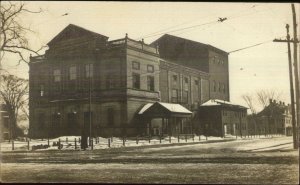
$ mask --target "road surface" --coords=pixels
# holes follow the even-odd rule
[[[2,182],[63,182],[126,183],[170,183],[174,184],[191,183],[203,184],[212,183],[247,184],[298,184],[299,180],[299,152],[292,149],[292,137],[278,137],[270,139],[249,139],[221,142],[178,144],[167,146],[154,146],[132,147],[116,148],[88,151],[37,151],[23,152],[19,151],[2,153],[1,175]]]

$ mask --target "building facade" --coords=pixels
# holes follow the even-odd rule
[[[210,77],[209,78],[209,83],[204,82],[209,85],[209,90],[202,90],[210,94],[204,95],[210,98],[202,98],[200,104],[205,102],[210,99],[220,99],[230,101],[229,86],[229,80],[228,57],[228,53],[224,51],[210,45],[205,44],[182,38],[167,34],[165,34],[150,45],[157,46],[161,58],[170,61],[170,62],[208,73]]]
[[[201,105],[198,109],[197,116],[198,116],[197,121],[194,127],[197,133],[205,135],[222,137],[231,136],[237,136],[242,137],[248,135],[247,108],[240,105],[233,104],[229,102],[222,100],[215,99],[211,99]]]
[[[80,135],[88,133],[94,136],[114,136],[162,133],[161,131],[168,117],[155,118],[151,116],[147,119],[138,113],[148,103],[163,102],[168,103],[167,107],[173,104],[179,104],[192,111],[196,112],[198,106],[212,97],[229,100],[228,81],[228,74],[226,74],[220,86],[212,88],[211,83],[219,77],[215,72],[209,59],[205,64],[209,66],[207,70],[189,65],[183,65],[161,56],[159,47],[130,39],[127,35],[121,39],[108,41],[108,37],[85,29],[75,25],[70,24],[48,43],[49,48],[43,56],[31,57],[29,74],[30,92],[29,104],[30,108],[30,126],[29,135],[34,138],[53,137],[64,135]],[[175,119],[182,124],[189,125],[189,120],[184,113],[180,115],[172,113],[172,117],[179,117],[184,114],[185,119]],[[224,74],[228,72],[228,56],[216,49],[224,58]],[[189,129],[177,130],[176,134],[185,132]],[[203,65],[200,57],[199,66]],[[153,128],[148,125],[159,125]]]
[[[257,130],[255,131],[262,135],[267,135],[278,134],[282,135],[291,136],[292,134],[292,124],[291,105],[289,104],[286,105],[284,102],[270,99],[269,101],[269,105],[256,115],[255,118]]]

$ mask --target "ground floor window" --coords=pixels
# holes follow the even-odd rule
[[[114,120],[115,116],[115,113],[114,108],[111,107],[107,109],[107,125],[110,126],[114,126],[115,124],[115,118]]]
[[[93,112],[86,111],[88,112],[84,112],[84,128],[87,129],[91,127],[89,126],[93,126]]]
[[[45,114],[43,113],[39,113],[38,116],[38,124],[40,129],[44,129],[45,127]]]
[[[69,128],[73,128],[77,126],[77,122],[76,115],[75,113],[68,113],[68,126]]]

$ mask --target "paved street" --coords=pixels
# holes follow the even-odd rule
[[[4,152],[2,156],[1,173],[2,182],[91,182],[136,183],[205,183],[256,184],[298,184],[299,165],[298,164],[298,151],[292,150],[292,137],[279,137],[271,139],[264,139],[242,140],[219,142],[180,144],[175,144],[168,146],[150,146],[117,148],[89,151],[56,151]]]

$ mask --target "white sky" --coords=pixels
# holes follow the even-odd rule
[[[226,17],[229,19],[221,23],[209,24],[170,33],[177,36],[212,45],[228,52],[234,50],[277,38],[285,39],[286,33],[285,24],[290,24],[290,32],[292,36],[292,20],[291,5],[287,3],[212,3],[190,2],[183,3],[171,2],[55,2],[26,2],[29,8],[35,10],[42,8],[45,12],[35,15],[24,14],[23,18],[24,24],[28,24],[37,33],[28,35],[30,39],[30,43],[33,48],[37,49],[46,44],[70,23],[80,26],[92,31],[108,36],[110,40],[122,38],[127,32],[130,38],[135,39],[161,30],[170,31],[214,21],[217,21],[219,17]],[[230,87],[230,91],[231,101],[237,103],[245,105],[244,101],[241,99],[241,95],[263,89],[273,89],[283,93],[282,100],[290,103],[289,92],[288,61],[287,56],[287,45],[284,43],[278,43],[270,42],[265,44],[238,52],[229,55]],[[21,77],[28,78],[28,66],[24,64],[17,65],[17,58],[6,54],[3,63],[3,68]],[[150,43],[162,35],[145,38],[145,43]],[[299,4],[296,4],[297,15],[299,19]],[[68,16],[61,16],[67,12]]]

